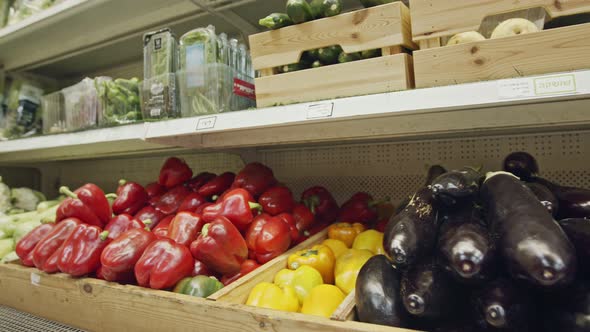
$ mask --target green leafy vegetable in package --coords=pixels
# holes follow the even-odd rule
[[[26,211],[31,211],[36,210],[37,205],[42,201],[46,201],[46,197],[40,192],[32,189],[23,187],[24,188],[13,188],[11,191],[11,195],[12,203],[15,208],[22,209]]]

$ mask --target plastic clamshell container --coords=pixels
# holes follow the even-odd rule
[[[64,100],[64,95],[62,91],[58,91],[42,97],[42,130],[43,134],[50,134],[64,132],[68,131],[66,124],[66,118]]]
[[[99,107],[99,103],[98,94],[93,79],[85,78],[81,82],[69,87],[62,89],[62,91],[64,98],[65,120],[65,127],[67,131],[73,131],[97,126],[97,114]]]
[[[180,116],[178,104],[178,93],[175,73],[170,74],[166,74],[146,79],[141,84],[141,100],[143,119],[146,120],[154,120],[170,118],[176,118]]]
[[[96,80],[96,86],[98,91],[99,105],[98,122],[99,126],[109,126],[122,124],[126,124],[142,120],[143,116],[141,110],[140,89],[141,83],[137,78],[127,79],[120,78],[113,80],[108,77],[98,77]]]
[[[143,38],[144,42],[144,48],[143,52],[144,56],[144,80],[150,80],[165,75],[173,74],[176,70],[178,66],[178,49],[175,35],[167,28],[156,31],[146,33]]]
[[[253,78],[245,74],[239,72],[226,65],[216,63],[203,66],[194,71],[181,71],[177,73],[178,79],[181,104],[181,113],[183,117],[189,117],[224,112],[235,111],[244,109],[255,106],[255,103]]]

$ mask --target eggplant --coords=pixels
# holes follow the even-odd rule
[[[545,186],[539,183],[526,183],[527,187],[532,191],[539,200],[543,206],[545,206],[549,213],[556,217],[559,207],[559,203],[557,198],[552,191]]]
[[[513,152],[506,157],[503,164],[503,170],[507,172],[511,173],[523,180],[528,181],[532,177],[539,173],[539,168],[537,162],[533,156],[526,152]]]
[[[453,206],[460,202],[472,200],[479,192],[479,188],[482,176],[481,176],[480,172],[470,167],[466,167],[459,170],[454,170],[443,174],[434,179],[431,186],[434,196],[445,205],[449,206]]]
[[[545,299],[544,304],[544,323],[547,332],[559,331],[560,332],[590,332],[590,282],[587,280],[579,280],[571,286],[555,294],[550,298]]]
[[[515,285],[510,281],[503,279],[499,279],[490,283],[480,290],[472,294],[473,298],[474,308],[479,321],[491,327],[505,331],[524,332],[531,328],[530,324],[534,316],[534,307],[530,296],[522,288]]]
[[[590,218],[590,190],[582,188],[563,186],[559,185],[540,177],[531,177],[531,182],[540,184],[546,187],[556,196],[559,205],[557,215],[557,219],[576,218]]]
[[[559,224],[576,248],[577,257],[581,268],[586,270],[586,273],[590,272],[590,219],[573,218],[569,219],[560,220]]]
[[[431,185],[434,180],[438,177],[448,172],[447,171],[446,169],[440,165],[432,165],[429,169],[427,174],[427,178],[425,184],[425,186]]]
[[[401,283],[401,295],[404,306],[408,313],[422,319],[438,319],[450,315],[455,306],[455,303],[458,298],[458,289],[454,281],[431,260],[427,260],[423,263],[418,263],[411,267],[404,273]]]
[[[512,174],[504,172],[489,173],[483,184],[481,194],[486,206],[488,224],[491,226],[492,234],[497,237],[496,245],[508,269],[509,274],[514,278],[525,280],[537,286],[552,286],[569,283],[574,279],[576,271],[576,256],[574,247],[561,228],[535,196],[521,181]]]
[[[488,230],[484,227],[483,223],[474,212],[473,214],[468,217],[450,215],[445,223],[441,226],[438,242],[438,261],[442,268],[448,271],[458,280],[468,282],[478,282],[489,280],[494,276],[495,270],[495,251],[493,245],[493,241],[490,239]],[[474,208],[468,208],[469,212]]]
[[[411,264],[420,258],[432,255],[436,242],[436,238],[438,226],[434,201],[431,189],[427,187],[419,190],[413,197],[404,210],[399,214],[392,216],[386,227],[383,242],[384,249],[386,253],[393,261],[396,266],[401,267]]]
[[[400,295],[401,277],[401,272],[392,266],[391,262],[383,255],[378,255],[369,259],[360,270],[356,282],[355,299],[358,318],[361,322],[398,327],[406,327],[407,314],[403,306]]]

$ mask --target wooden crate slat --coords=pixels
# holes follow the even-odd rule
[[[477,31],[482,21],[488,16],[505,13],[518,10],[543,7],[547,10],[548,14],[553,18],[557,17],[590,12],[590,1],[586,0],[520,0],[516,2],[512,0],[488,0],[484,1],[470,0],[411,0],[410,4],[412,19],[412,26],[413,40],[418,41],[438,37],[451,36],[458,33],[468,31]]]
[[[302,51],[335,45],[340,45],[348,53],[390,46],[403,46],[409,49],[415,49],[416,45],[412,42],[410,14],[408,8],[400,2],[389,4],[356,11],[292,26],[273,31],[256,34],[249,37],[253,66],[257,70],[285,65],[298,62]]]
[[[340,322],[321,317],[272,310],[197,298],[165,291],[157,291],[134,286],[126,286],[90,278],[74,279],[62,274],[48,275],[35,269],[12,264],[2,264],[0,268],[0,304],[90,331],[106,331],[110,332],[125,331],[208,331],[215,332],[238,331],[339,331],[413,332],[409,330],[350,321]],[[30,282],[32,272],[39,276],[35,285]]]
[[[257,107],[264,107],[272,106],[276,104],[284,104],[327,99],[340,97],[380,93],[413,88],[412,57],[407,54],[392,55],[330,66],[259,78],[255,80],[257,91]]]

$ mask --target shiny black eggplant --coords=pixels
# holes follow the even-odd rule
[[[437,266],[431,259],[423,263],[419,263],[412,266],[404,273],[401,284],[401,296],[405,309],[412,315],[424,319],[432,320],[447,317],[452,314],[459,299],[459,289],[456,283],[451,279],[449,275]]]
[[[574,284],[558,292],[552,296],[545,299],[544,304],[544,313],[545,331],[550,332],[590,332],[590,282],[586,280],[579,280]]]
[[[392,260],[396,266],[401,267],[411,264],[418,259],[432,255],[436,244],[436,239],[438,227],[432,192],[430,188],[422,188],[412,198],[404,210],[399,214],[392,216],[386,227],[383,242],[384,249],[386,253]]]
[[[492,234],[498,239],[496,245],[508,269],[509,274],[514,278],[525,280],[535,285],[542,286],[551,286],[569,283],[575,278],[577,263],[574,247],[561,228],[535,196],[521,181],[510,173],[503,172],[489,173],[482,187],[482,198],[486,206],[488,224],[491,226]]]
[[[524,332],[530,330],[535,311],[531,296],[525,292],[523,288],[515,285],[510,281],[504,279],[500,279],[488,284],[482,289],[472,294],[472,299],[478,321],[491,327],[505,331]]]
[[[532,177],[539,173],[539,168],[537,162],[533,156],[526,152],[513,152],[506,157],[503,164],[503,170],[507,172],[511,173],[523,180],[527,181]]]
[[[577,257],[579,262],[579,266],[590,272],[590,220],[581,218],[574,218],[570,219],[563,219],[558,222],[576,248]]]
[[[400,295],[401,279],[401,272],[392,266],[390,261],[383,255],[377,255],[368,260],[361,269],[356,280],[355,297],[356,307],[358,318],[361,322],[398,327],[406,327],[406,323],[408,315],[403,306]]]
[[[543,185],[539,183],[526,183],[527,187],[532,191],[539,200],[553,216],[556,216],[559,208],[559,203],[557,198],[553,192]]]
[[[590,218],[590,189],[563,186],[556,184],[540,177],[534,177],[530,180],[532,182],[541,184],[546,187],[556,196],[559,205],[557,215],[557,219],[576,218]]]
[[[466,167],[459,170],[454,170],[443,174],[434,179],[431,185],[434,196],[442,203],[448,206],[453,206],[460,202],[468,201],[477,196],[482,176],[480,172],[473,168],[469,167]]]
[[[451,217],[441,226],[439,235],[437,252],[438,256],[438,263],[446,270],[459,280],[469,282],[479,282],[491,279],[495,274],[495,252],[492,239],[490,239],[489,232],[483,225],[482,221],[475,216],[473,216],[468,219],[463,218],[455,219]]]
[[[431,185],[434,180],[438,177],[448,172],[447,171],[446,169],[440,165],[432,165],[429,169],[427,175],[425,186]]]

